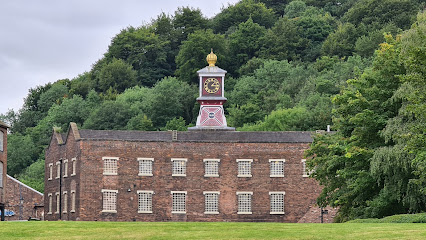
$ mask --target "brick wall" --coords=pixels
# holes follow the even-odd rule
[[[49,147],[46,151],[46,180],[49,174],[48,164],[53,163],[53,179],[45,181],[45,220],[131,221],[246,221],[283,222],[316,221],[313,213],[308,217],[310,211],[315,213],[315,201],[321,189],[315,180],[304,177],[302,173],[303,166],[301,161],[304,152],[308,147],[308,143],[252,143],[230,142],[193,142],[189,141],[171,142],[160,141],[80,139],[78,132],[70,129],[67,136],[54,135]],[[68,194],[67,205],[68,212],[56,213],[56,200],[55,193],[59,191],[59,179],[55,179],[56,175],[56,161],[68,159],[68,177],[62,177],[61,196],[65,190]],[[102,213],[102,189],[117,190],[117,213]],[[219,214],[204,214],[205,206],[203,191],[219,191]],[[138,190],[147,190],[155,192],[152,198],[152,214],[138,213]],[[236,192],[252,191],[252,214],[237,214],[238,205]],[[270,214],[270,191],[284,192],[285,214]],[[172,191],[186,191],[186,214],[172,214]],[[103,175],[103,157],[118,157],[118,176]],[[187,158],[187,173],[185,177],[172,176],[172,158]],[[252,177],[248,178],[237,177],[238,167],[236,159],[252,159]],[[153,158],[153,176],[138,176],[138,158]],[[219,177],[204,177],[204,159],[219,159]],[[285,159],[285,177],[270,177],[270,159]],[[71,199],[69,194],[72,190],[76,191],[76,212],[70,212]],[[77,160],[77,175],[70,176],[72,166],[71,161],[74,156]],[[52,194],[52,214],[46,214],[49,210],[48,193]],[[61,204],[66,203],[61,198]]]
[[[30,218],[43,218],[43,194],[31,188],[17,180],[7,175],[6,192],[6,203],[5,208],[9,213],[13,212],[14,215],[5,217],[5,221],[20,220],[27,220]]]
[[[2,180],[3,186],[0,186],[0,204],[4,204],[6,200],[5,199],[5,188],[7,177],[6,178],[7,162],[7,129],[0,123],[0,130],[2,133],[1,135],[3,135],[3,151],[0,151],[0,164],[2,164],[2,174],[0,174],[0,178],[2,178]]]

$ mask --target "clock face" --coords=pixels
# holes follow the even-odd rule
[[[204,82],[204,89],[207,93],[212,94],[213,94],[217,93],[220,89],[220,82],[215,78],[207,78]]]

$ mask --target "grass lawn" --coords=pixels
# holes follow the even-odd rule
[[[153,223],[145,222],[0,222],[0,240],[15,239],[126,239],[346,239],[426,239],[426,224],[418,223],[354,223],[332,224],[297,224],[275,223],[207,223],[191,222],[187,223],[175,222],[157,222]]]

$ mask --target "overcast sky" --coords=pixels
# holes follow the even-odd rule
[[[71,79],[82,73],[91,69],[91,65],[101,58],[106,51],[111,40],[120,30],[129,26],[136,27],[149,22],[162,12],[173,14],[179,6],[189,6],[200,9],[205,16],[210,18],[217,14],[223,6],[235,3],[239,0],[159,0],[155,1],[135,0],[70,0],[66,1],[50,0],[0,0],[0,113],[5,113],[10,109],[17,110],[21,108],[30,88],[65,78]]]

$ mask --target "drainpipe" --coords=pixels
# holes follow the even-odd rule
[[[1,221],[5,221],[5,206],[2,204],[0,204],[0,209]]]

